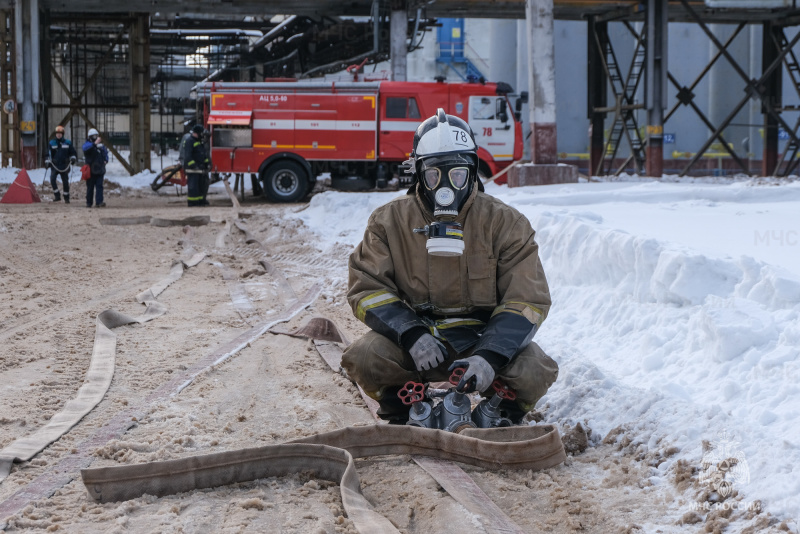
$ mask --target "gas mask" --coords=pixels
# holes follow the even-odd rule
[[[413,229],[418,233],[425,233],[428,237],[426,247],[430,255],[452,256],[461,255],[464,249],[462,225],[454,221],[472,191],[472,176],[475,166],[467,154],[453,154],[441,157],[429,158],[420,163],[420,194],[433,213],[435,221],[421,229]]]
[[[471,174],[474,174],[475,164],[467,154],[452,154],[444,156],[428,158],[422,161],[419,166],[420,179],[421,185],[420,190],[423,197],[437,220],[454,220],[468,198],[472,188]]]
[[[477,149],[472,131],[466,122],[455,116],[448,116],[441,107],[435,115],[422,123],[416,131],[411,159],[406,162],[410,172],[416,174],[419,193],[433,213],[435,220],[423,228],[416,228],[413,232],[425,234],[428,238],[426,248],[431,255],[454,256],[464,254],[463,227],[454,221],[470,195],[477,173]]]

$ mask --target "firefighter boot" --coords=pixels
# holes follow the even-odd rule
[[[498,407],[501,416],[510,420],[515,425],[522,424],[523,418],[528,412],[515,401],[507,399],[503,399]]]
[[[65,204],[69,204],[70,202],[70,200],[69,193],[64,192],[64,200]]]
[[[389,424],[396,424],[403,425],[409,420],[409,407],[403,404],[397,394],[401,388],[396,386],[386,386],[381,389],[381,397],[379,401],[379,408],[377,412],[378,417],[389,422]]]
[[[60,190],[55,190],[54,193],[54,202],[60,202],[61,200],[61,195]]]

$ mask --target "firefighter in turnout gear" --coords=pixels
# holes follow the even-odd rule
[[[186,175],[188,190],[187,196],[188,206],[204,206],[209,205],[206,199],[208,188],[208,171],[210,164],[208,156],[203,140],[204,128],[200,125],[196,125],[182,139],[180,149],[180,161]]]
[[[424,121],[415,132],[411,159],[405,163],[416,179],[406,195],[375,210],[370,216],[363,240],[349,257],[348,300],[356,317],[373,330],[347,348],[341,363],[351,378],[380,403],[379,416],[394,424],[408,421],[408,409],[396,396],[406,381],[425,382],[446,381],[454,367],[465,368],[462,385],[490,396],[493,379],[499,378],[516,391],[516,401],[504,399],[500,405],[501,412],[516,425],[557,379],[558,365],[531,339],[546,317],[552,302],[530,221],[518,211],[484,192],[482,183],[477,179],[478,161],[473,132],[466,122],[439,109],[436,115]]]
[[[70,140],[64,137],[65,130],[63,126],[56,126],[54,138],[49,141],[48,149],[45,165],[51,168],[50,182],[54,193],[54,201],[58,203],[61,199],[61,193],[58,187],[57,177],[60,177],[63,185],[64,193],[64,202],[69,204],[70,200],[69,192],[70,188],[69,178],[70,166],[75,164],[77,160],[77,153],[73,145]]]

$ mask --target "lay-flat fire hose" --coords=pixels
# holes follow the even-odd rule
[[[362,427],[350,427],[281,444],[136,465],[86,469],[81,471],[83,481],[93,499],[102,502],[126,500],[146,494],[162,496],[204,488],[310,471],[317,477],[339,483],[344,509],[358,531],[362,533],[398,533],[397,529],[385,518],[376,512],[362,494],[353,459],[390,454],[421,455],[465,463],[489,469],[546,469],[565,461],[565,452],[557,429],[553,425],[525,426],[485,429],[467,429],[458,434],[437,430],[406,426],[374,425]]]
[[[48,445],[58,439],[73,427],[102,400],[111,383],[114,373],[116,345],[116,336],[111,330],[126,324],[147,322],[166,313],[166,307],[155,299],[159,294],[182,276],[185,267],[195,266],[205,257],[205,253],[198,253],[188,260],[174,263],[168,276],[137,296],[137,301],[148,306],[142,316],[132,317],[112,309],[105,310],[97,316],[95,338],[92,357],[84,383],[78,391],[76,397],[68,401],[61,410],[52,417],[49,422],[31,434],[20,438],[0,450],[0,483],[8,476],[15,461],[29,461]]]

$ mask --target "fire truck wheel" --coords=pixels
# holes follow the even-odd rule
[[[308,193],[308,178],[306,170],[298,163],[291,161],[279,161],[269,166],[262,174],[263,191],[266,197],[273,202],[296,202],[303,198]]]

